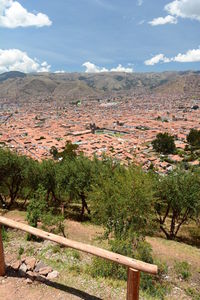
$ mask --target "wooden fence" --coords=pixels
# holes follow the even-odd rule
[[[157,265],[150,264],[140,261],[112,252],[93,246],[70,240],[60,236],[50,233],[44,231],[19,222],[14,221],[10,219],[0,216],[0,276],[4,276],[6,272],[5,260],[4,257],[3,244],[1,232],[1,224],[15,229],[21,230],[28,233],[36,236],[62,245],[71,248],[90,254],[100,257],[105,259],[122,265],[128,268],[127,293],[127,300],[139,300],[140,271],[155,275],[156,275],[158,271]]]

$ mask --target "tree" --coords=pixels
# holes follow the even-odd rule
[[[160,228],[164,233],[168,239],[175,239],[182,225],[192,219],[197,219],[200,212],[200,175],[199,171],[194,172],[182,170],[175,170],[167,176],[162,177],[158,177],[158,179],[155,187],[157,200],[155,204],[155,210],[157,215],[157,219],[160,225]]]
[[[81,213],[81,219],[83,219],[85,208],[90,215],[90,210],[87,203],[87,196],[89,191],[91,187],[91,182],[93,174],[91,167],[92,163],[90,159],[81,155],[73,159],[70,157],[66,158],[60,163],[60,167],[58,172],[59,188],[63,192],[68,194],[69,199],[80,200],[82,204]]]
[[[127,170],[124,166],[116,165],[112,172],[108,173],[108,176],[103,175],[98,177],[98,182],[94,185],[90,195],[93,214],[94,219],[105,227],[108,234],[112,233],[116,239],[120,239],[120,240],[129,238],[134,239],[135,236],[145,236],[146,233],[152,231],[153,207],[153,201],[151,177],[140,168],[135,166],[131,166]]]
[[[156,139],[152,141],[152,145],[154,150],[160,153],[167,154],[173,154],[176,150],[175,142],[174,141],[174,137],[170,135],[167,133],[159,133],[156,137]]]
[[[71,141],[67,141],[65,147],[63,151],[58,152],[57,148],[54,146],[52,146],[50,150],[50,154],[52,155],[55,160],[62,160],[68,158],[73,159],[77,157],[77,151],[79,146],[75,144],[74,145]]]
[[[50,207],[47,201],[46,196],[46,191],[43,186],[39,184],[37,190],[33,193],[32,197],[29,201],[29,203],[27,209],[27,220],[30,226],[37,227],[39,221],[42,222],[43,228],[46,229],[46,227],[51,226],[55,227],[56,225],[58,232],[62,232],[62,233],[65,238],[64,225],[63,223],[64,219],[62,216],[55,214],[54,209],[54,208]],[[29,240],[33,238],[32,234],[27,236]]]
[[[193,129],[192,128],[187,136],[187,141],[191,146],[199,148],[200,146],[200,130]]]
[[[17,199],[20,196],[24,196],[27,185],[28,179],[30,175],[28,171],[30,159],[24,156],[17,155],[17,154],[8,150],[0,149],[0,200],[5,207],[9,208],[15,204]]]

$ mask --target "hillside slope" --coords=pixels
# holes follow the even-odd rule
[[[200,72],[175,72],[153,73],[134,73],[130,74],[120,73],[100,73],[96,74],[76,73],[53,74],[51,73],[29,74],[28,75],[18,72],[8,72],[0,75],[0,101],[4,100],[22,102],[29,100],[37,100],[46,99],[63,100],[68,101],[87,98],[96,98],[122,96],[132,96],[135,94],[158,93],[166,94],[193,94],[195,97],[200,96]]]

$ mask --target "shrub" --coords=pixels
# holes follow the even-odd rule
[[[170,135],[167,133],[159,133],[156,137],[156,139],[152,141],[152,145],[154,150],[160,153],[167,154],[173,154],[176,150],[175,142],[174,141],[174,137]]]
[[[151,246],[146,242],[142,240],[135,241],[134,246],[130,240],[112,240],[110,243],[112,251],[124,255],[135,258],[135,259],[142,260],[149,263],[153,263],[152,252]],[[89,268],[90,274],[94,277],[108,277],[120,280],[127,280],[127,268],[122,266],[115,263],[109,262],[99,258],[94,258],[92,264]],[[166,265],[160,264],[161,268],[158,275],[154,277],[150,275],[145,274],[141,271],[141,288],[149,294],[154,297],[159,297],[159,299],[164,299],[164,295],[165,295],[167,291],[167,287],[164,285],[162,280],[163,274],[166,274],[167,270]]]
[[[200,147],[200,130],[193,129],[192,128],[187,136],[187,142],[192,146],[196,147]]]

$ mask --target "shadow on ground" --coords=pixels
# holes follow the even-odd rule
[[[94,296],[91,295],[87,293],[72,287],[67,286],[56,282],[54,282],[40,276],[36,277],[31,276],[21,271],[20,272],[15,270],[12,267],[8,266],[6,272],[7,277],[27,278],[31,279],[33,281],[41,282],[44,284],[48,286],[59,290],[70,294],[78,297],[83,300],[102,300],[101,298]]]

